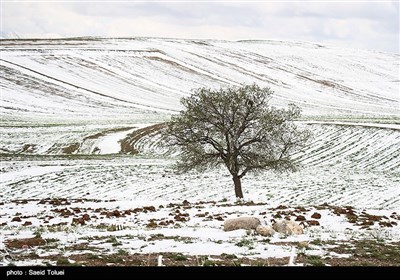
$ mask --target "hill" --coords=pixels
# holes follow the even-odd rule
[[[309,43],[273,41],[231,41],[140,38],[69,38],[71,39],[15,40],[1,40],[1,81],[2,95],[1,116],[6,120],[18,120],[25,121],[33,119],[83,121],[89,120],[130,119],[133,113],[174,113],[180,109],[179,99],[190,94],[191,89],[204,86],[219,87],[228,84],[257,83],[263,86],[269,86],[276,92],[273,103],[279,106],[292,102],[297,103],[302,107],[306,116],[374,118],[399,118],[399,55],[382,53],[371,51],[336,48]]]

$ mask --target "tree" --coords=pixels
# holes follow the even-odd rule
[[[303,147],[310,135],[309,131],[298,129],[294,122],[300,115],[301,111],[299,107],[291,104],[287,110],[275,108],[269,104],[273,92],[268,88],[261,88],[255,84],[238,87],[229,87],[216,90],[202,88],[195,90],[190,97],[182,98],[181,103],[185,109],[171,119],[164,133],[169,145],[178,146],[181,152],[180,159],[176,166],[181,171],[196,169],[200,171],[222,164],[226,166],[232,176],[234,184],[236,198],[243,198],[241,180],[247,173],[269,169],[277,171],[295,171],[299,164],[290,157]]]

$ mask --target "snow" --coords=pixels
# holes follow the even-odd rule
[[[398,55],[322,46],[308,43],[271,41],[231,41],[205,40],[200,44],[192,40],[164,39],[123,39],[75,40],[4,41],[0,48],[2,54],[0,87],[2,92],[1,120],[0,217],[0,251],[8,239],[32,237],[39,228],[43,238],[59,240],[55,249],[37,250],[40,256],[63,253],[67,256],[88,251],[62,251],[73,245],[88,242],[101,253],[108,254],[123,248],[131,253],[154,254],[173,252],[202,256],[228,254],[252,258],[289,257],[295,243],[314,240],[333,241],[382,238],[387,242],[400,242],[400,224],[385,228],[376,223],[366,230],[349,222],[345,215],[335,215],[330,208],[317,209],[318,205],[351,206],[359,213],[386,216],[392,223],[400,212],[400,101],[398,87]],[[288,174],[263,173],[246,175],[243,179],[243,188],[246,201],[260,202],[260,205],[247,206],[235,204],[231,177],[224,168],[198,173],[177,174],[173,169],[177,152],[163,147],[159,133],[149,133],[135,140],[135,148],[140,152],[136,156],[120,154],[120,141],[136,130],[169,120],[171,115],[181,111],[180,98],[190,95],[192,89],[204,86],[214,88],[252,82],[271,87],[275,92],[272,104],[280,108],[293,101],[302,107],[304,117],[298,124],[313,131],[313,139],[304,152],[294,155],[303,165],[299,172]],[[305,218],[310,221],[313,212],[321,213],[320,226],[306,227],[304,235],[286,236],[276,234],[269,239],[243,230],[223,232],[223,220],[195,216],[199,214],[222,215],[224,219],[242,216],[254,216],[269,225],[278,205],[307,207]],[[192,207],[179,209],[190,216],[190,220],[153,228],[146,227],[152,218],[158,221],[174,220],[176,208],[167,206],[171,203],[180,204],[187,199]],[[102,211],[126,210],[154,205],[156,212],[141,212],[117,218],[100,215]],[[344,254],[327,253],[329,247],[310,246],[306,254],[336,257],[352,257]],[[39,199],[64,198],[70,200],[70,205],[39,204]],[[71,225],[72,219],[88,212],[91,218],[84,226]],[[64,218],[57,210],[79,208],[82,212]],[[123,245],[113,246],[106,239],[113,236]],[[17,265],[43,264],[33,261],[18,261]],[[64,150],[72,145],[78,147],[70,155]],[[22,223],[10,220],[16,216],[22,217]],[[26,221],[32,222],[32,226],[21,226]],[[118,226],[119,230],[111,231],[110,226]],[[246,246],[237,246],[242,240]],[[4,258],[0,264],[8,264]]]
[[[72,115],[95,119],[107,115],[116,119],[127,117],[133,110],[172,113],[180,110],[179,99],[190,94],[191,89],[206,85],[217,87],[224,85],[256,82],[262,85],[271,86],[276,93],[272,102],[279,106],[294,102],[302,106],[305,115],[337,115],[362,116],[366,114],[377,116],[399,116],[398,74],[396,62],[398,55],[329,47],[320,47],[312,44],[269,41],[238,42],[209,40],[204,42],[208,45],[200,45],[190,40],[143,39],[101,39],[89,42],[77,38],[75,43],[59,41],[55,44],[45,39],[42,44],[26,41],[13,41],[8,44],[2,44],[2,76],[3,102],[7,109],[3,108],[1,114],[8,118],[13,115],[15,109],[20,112],[20,117],[28,116],[30,112],[45,114],[46,118],[64,118]],[[29,86],[30,82],[38,85],[32,89]]]
[[[387,129],[400,130],[400,124],[389,124],[375,123],[361,122],[363,123],[347,122],[341,122],[337,121],[333,122],[323,121],[306,121],[301,123],[311,124],[332,125],[352,126],[370,127],[375,128],[382,128]]]
[[[129,130],[131,131],[127,131],[116,133],[114,133],[102,138],[102,139],[97,145],[97,146],[100,150],[99,154],[109,154],[118,153],[121,151],[121,147],[119,141],[124,138],[128,134],[135,130]]]
[[[228,172],[223,168],[202,173],[176,174],[172,169],[175,159],[148,158],[129,156],[120,156],[112,159],[108,157],[101,159],[54,159],[41,161],[37,160],[33,161],[8,160],[2,163],[7,167],[22,170],[3,173],[3,182],[0,187],[2,199],[20,199],[57,197],[101,199],[115,199],[124,205],[125,201],[148,203],[180,202],[186,199],[190,201],[213,200],[219,201],[225,198],[233,199],[232,180]],[[261,200],[267,201],[272,205],[286,204],[303,205],[317,205],[325,203],[336,205],[352,205],[363,208],[367,205],[371,208],[395,210],[400,208],[400,198],[399,179],[395,168],[392,172],[387,169],[371,169],[366,173],[362,166],[363,162],[359,163],[360,167],[356,168],[357,162],[349,162],[353,164],[331,166],[338,160],[335,158],[324,165],[320,163],[303,167],[300,171],[283,176],[269,172],[258,174],[250,174],[243,178],[243,190],[247,199],[256,201]],[[396,167],[398,171],[398,158],[392,158],[393,162],[397,162]],[[369,199],[373,193],[375,195],[373,200]],[[240,206],[232,209],[239,210]],[[31,171],[36,173],[29,175]],[[18,182],[17,186],[12,182]]]
[[[37,167],[29,168],[29,167],[19,171],[2,173],[0,175],[0,182],[3,183],[15,180],[17,177],[19,181],[20,180],[25,177],[34,177],[44,175],[48,173],[57,172],[65,169],[65,167],[57,166],[46,166],[42,167]]]
[[[336,258],[349,258],[352,256],[349,254],[339,254],[334,252],[330,252],[329,255]]]
[[[375,239],[377,234],[387,242],[400,242],[400,225],[389,228],[372,227],[371,229],[362,229],[352,224],[346,219],[345,215],[337,216],[327,209],[316,209],[311,206],[307,206],[305,217],[308,221],[312,213],[316,212],[321,213],[320,226],[306,228],[304,234],[293,236],[287,236],[277,233],[268,239],[245,230],[239,230],[227,232],[223,231],[223,221],[211,220],[206,220],[195,215],[206,211],[213,215],[222,214],[228,216],[255,216],[268,223],[275,212],[269,204],[251,206],[233,205],[229,202],[217,202],[195,205],[180,210],[189,214],[190,220],[183,223],[177,223],[173,226],[162,226],[154,228],[149,228],[145,226],[151,220],[173,219],[169,213],[175,213],[175,207],[162,204],[164,208],[159,208],[155,202],[156,212],[141,213],[118,218],[99,218],[97,208],[112,211],[117,208],[121,212],[141,206],[149,206],[151,201],[79,201],[63,206],[38,204],[36,199],[25,203],[12,202],[0,206],[0,213],[8,213],[0,218],[0,223],[6,222],[18,212],[26,220],[35,221],[32,226],[22,227],[16,222],[10,223],[2,229],[2,235],[3,243],[9,239],[33,237],[35,229],[42,229],[41,234],[42,238],[59,240],[57,248],[44,251],[40,249],[34,252],[41,256],[61,254],[66,257],[75,254],[89,253],[94,250],[108,254],[115,253],[122,249],[126,250],[132,254],[136,253],[145,254],[158,254],[175,252],[195,256],[205,256],[227,254],[233,254],[240,257],[259,258],[288,258],[293,255],[293,247],[300,242],[308,242],[318,239],[324,241],[342,241],[358,239]],[[54,215],[53,211],[61,208],[74,209],[78,208],[82,211],[79,215],[87,212],[92,218],[83,226],[74,226],[70,224],[72,218],[59,216],[52,219],[46,224],[42,218],[48,215]],[[307,249],[296,249],[296,255],[302,252],[308,255],[314,255],[336,257],[352,257],[345,254],[335,254],[329,251],[329,245],[322,247],[310,244]],[[390,210],[366,209],[354,209],[358,212],[365,211],[370,214],[383,215],[390,215]],[[71,246],[89,242],[92,251],[88,250],[70,250]],[[98,226],[105,225],[118,225],[122,228],[114,232]],[[121,244],[116,246],[107,241],[111,236]],[[55,226],[59,223],[67,221],[67,226]],[[266,211],[266,217],[258,214]],[[24,217],[29,215],[33,217]]]

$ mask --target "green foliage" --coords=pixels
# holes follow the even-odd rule
[[[394,246],[390,244],[385,244],[380,242],[376,242],[369,240],[361,240],[357,245],[357,254],[361,256],[375,259],[384,261],[387,260],[397,261],[400,262],[400,250],[398,246]]]
[[[312,255],[308,256],[307,255],[306,263],[313,266],[325,266],[325,265],[320,256]]]
[[[177,165],[177,170],[184,172],[191,170],[203,171],[221,164],[226,166],[235,181],[235,186],[241,189],[240,179],[248,173],[269,169],[277,171],[295,171],[299,164],[291,159],[291,155],[303,147],[310,135],[308,131],[298,129],[293,121],[300,117],[300,108],[290,104],[288,109],[277,109],[269,104],[273,92],[268,88],[262,88],[254,84],[237,87],[230,87],[217,90],[202,88],[195,90],[191,96],[181,100],[184,110],[178,115],[173,117],[167,125],[164,136],[168,144],[179,148],[181,153],[180,160]],[[240,195],[236,197],[243,197],[240,190]]]
[[[209,260],[208,257],[205,256],[203,260],[202,261],[202,266],[216,266],[216,264],[213,260]]]
[[[119,241],[117,239],[115,236],[112,236],[104,242],[109,243],[111,243],[113,247],[114,246],[118,246],[123,244]]]
[[[49,238],[45,239],[45,240],[47,244],[51,243],[55,243],[61,240],[58,239],[56,238]]]
[[[124,256],[128,256],[129,254],[129,252],[123,249],[119,249],[117,253],[117,255]]]
[[[316,245],[322,245],[322,240],[318,238],[313,240],[309,243],[311,244]]]
[[[37,238],[41,238],[42,236],[43,231],[44,233],[44,228],[38,227],[40,228],[35,229],[35,231],[33,233],[36,239]]]
[[[112,263],[116,263],[120,264],[124,262],[124,259],[116,255],[111,255],[106,257],[105,258],[106,262]]]
[[[87,259],[100,259],[100,257],[96,254],[90,253],[87,257]]]
[[[71,264],[67,258],[61,257],[63,258],[58,259],[56,264],[58,265],[56,266],[62,266],[69,265]]]
[[[247,239],[243,238],[243,239],[236,243],[235,245],[239,247],[247,247],[249,250],[254,249],[254,241],[250,239]]]
[[[177,254],[172,256],[172,258],[176,261],[183,261],[187,260],[187,257],[179,253]]]

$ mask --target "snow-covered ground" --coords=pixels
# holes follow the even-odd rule
[[[102,159],[61,159],[41,158],[29,160],[18,158],[5,158],[6,164],[1,175],[1,185],[0,199],[7,201],[15,199],[24,199],[35,198],[39,199],[60,197],[77,199],[81,198],[106,200],[111,199],[138,202],[146,201],[177,202],[184,200],[218,200],[229,199],[234,196],[232,179],[227,171],[223,168],[200,174],[194,173],[178,174],[172,169],[173,159],[140,158],[128,156],[120,156],[116,158],[109,156]],[[298,172],[284,175],[267,172],[263,174],[249,175],[243,178],[243,187],[246,199],[265,202],[273,206],[281,204],[308,206],[326,203],[339,206],[370,207],[376,209],[386,209],[395,211],[400,209],[400,181],[398,170],[379,170],[364,168],[337,168],[327,165],[305,167]]]
[[[134,112],[146,110],[171,113],[180,109],[179,99],[189,94],[192,89],[204,86],[217,87],[228,84],[257,83],[263,86],[270,86],[276,93],[272,103],[283,106],[289,102],[299,103],[307,115],[399,117],[399,55],[322,46],[315,44],[272,41],[203,41],[143,38],[123,39],[16,40],[1,40],[1,60],[2,116],[8,119],[48,118],[53,119],[88,119],[128,118]]]
[[[134,254],[182,253],[186,255],[211,256],[227,254],[253,258],[289,258],[293,248],[304,242],[336,242],[354,240],[382,240],[389,244],[400,243],[400,131],[399,56],[369,51],[335,48],[306,43],[270,41],[204,41],[143,38],[117,39],[86,39],[56,40],[2,40],[0,64],[1,111],[0,224],[0,264],[14,263],[18,265],[57,264],[50,255],[61,255],[77,259],[76,254],[92,253],[100,255],[109,255],[121,250]],[[243,181],[245,201],[254,203],[237,204],[234,199],[232,179],[223,168],[202,173],[177,174],[172,167],[176,159],[176,152],[163,147],[159,131],[151,125],[167,121],[172,114],[180,110],[179,99],[190,94],[190,89],[205,86],[214,87],[252,82],[271,87],[276,93],[272,101],[277,107],[292,102],[299,104],[305,113],[299,125],[308,127],[315,135],[305,151],[294,156],[304,165],[298,173],[286,174],[267,173],[246,176]],[[305,233],[295,237],[276,235],[268,239],[243,230],[224,233],[222,225],[227,218],[252,215],[259,218],[265,223],[284,218],[295,220],[304,215]],[[34,236],[40,236],[47,244],[27,246],[37,255],[5,257],[14,248],[9,244],[19,238],[23,242]],[[350,257],[345,254],[338,254],[324,246],[309,245],[305,253],[327,257]],[[123,143],[130,143],[137,155],[127,155],[123,149]],[[315,211],[322,215],[315,226],[308,223]],[[87,213],[83,225],[73,220],[81,218]]]

